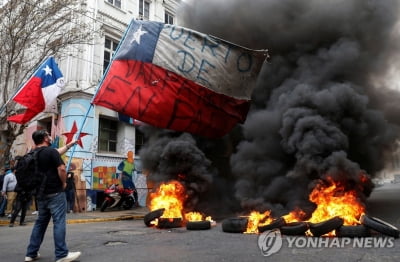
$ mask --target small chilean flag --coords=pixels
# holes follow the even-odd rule
[[[36,72],[20,89],[13,98],[12,100],[26,107],[26,109],[24,113],[8,117],[7,120],[21,124],[25,124],[38,114],[46,109],[46,110],[50,110],[59,94],[61,89],[64,85],[64,78],[53,57],[50,57],[41,64]]]
[[[266,50],[252,50],[238,46],[223,40],[182,27],[150,21],[133,20],[130,25],[93,100],[93,104],[100,105],[154,126],[178,131],[187,132],[208,137],[219,137],[224,135],[228,132],[238,123],[243,123],[247,115],[252,92],[259,72],[268,55]]]

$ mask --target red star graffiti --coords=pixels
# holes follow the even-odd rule
[[[62,134],[67,138],[66,144],[70,143],[73,139],[78,130],[76,123],[76,121],[74,121],[71,130],[68,132]],[[77,138],[77,144],[82,148],[83,148],[83,144],[82,143],[81,138],[89,134],[87,133],[82,132],[79,134],[79,138]]]

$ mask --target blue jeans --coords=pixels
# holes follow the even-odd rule
[[[5,197],[1,196],[0,199],[0,215],[4,214],[2,215],[4,215],[5,211],[5,208],[7,203],[7,199]]]
[[[56,260],[60,259],[68,255],[68,250],[65,239],[66,235],[66,209],[67,205],[65,193],[61,192],[56,195],[51,197],[42,199],[38,199],[38,210],[39,214],[31,233],[30,242],[27,248],[26,256],[31,257],[37,256],[39,250],[43,240],[49,223],[51,217],[53,221],[53,234],[55,249],[55,254]]]
[[[67,202],[67,207],[66,211],[69,212],[70,210],[73,211],[75,202],[75,190],[73,189],[71,190],[67,190],[65,191]]]

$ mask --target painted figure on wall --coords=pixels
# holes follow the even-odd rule
[[[121,177],[122,183],[124,188],[129,188],[134,189],[134,196],[136,204],[138,204],[138,196],[136,188],[132,178],[135,168],[134,159],[134,155],[132,151],[128,151],[127,154],[127,159],[121,161],[119,165],[118,166],[118,170],[122,171],[121,172]]]

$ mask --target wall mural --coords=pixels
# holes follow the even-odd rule
[[[121,171],[117,169],[119,164],[126,159],[127,153],[134,150],[134,138],[130,137],[118,137],[119,141],[117,145],[119,152],[125,152],[120,155],[102,155],[96,154],[97,150],[98,133],[97,120],[93,113],[87,119],[74,150],[69,168],[70,171],[73,171],[76,178],[77,200],[73,211],[92,211],[95,207],[100,207],[101,195],[106,187],[112,184],[123,184],[121,178]],[[77,136],[87,109],[90,105],[90,101],[83,99],[77,98],[61,102],[61,116],[54,114],[49,114],[44,119],[51,119],[51,135],[53,139],[53,145],[55,148],[64,146]],[[39,129],[46,128],[48,122],[37,121],[31,124],[24,130],[24,134],[16,138],[11,149],[11,154],[13,157],[27,153],[34,145],[31,137],[33,132]],[[146,176],[140,170],[133,171],[132,180],[136,187],[138,194],[139,206],[146,206],[147,190]],[[73,149],[69,149],[62,157],[67,166]],[[0,144],[0,151],[7,138],[1,137]],[[135,157],[135,161],[141,161],[136,157]]]
[[[92,175],[90,183],[93,190],[101,191],[112,184],[116,184],[123,185],[121,177],[121,171],[117,169],[121,162],[127,158],[119,157],[105,157],[103,156],[92,159]],[[140,206],[146,206],[146,200],[148,191],[147,187],[146,178],[144,174],[140,170],[135,170],[132,175],[132,182],[134,183],[138,193],[138,201]],[[97,206],[101,205],[101,203],[96,202]]]
[[[134,151],[134,138],[126,137],[118,137],[119,141],[117,145],[119,152],[124,152],[122,156],[102,155],[96,155],[97,150],[98,132],[97,119],[92,109],[91,113],[85,122],[85,124],[80,133],[76,149],[72,157],[76,170],[79,170],[78,175],[85,187],[87,202],[87,210],[89,211],[96,207],[100,207],[102,199],[102,193],[104,189],[113,184],[118,184],[122,186],[121,171],[117,168],[121,161],[125,160],[125,157],[128,151]],[[89,100],[78,98],[62,102],[61,112],[62,116],[53,128],[55,136],[60,136],[60,143],[64,144],[69,143],[72,139],[76,139],[83,120],[83,117],[90,106]],[[144,206],[146,205],[147,190],[146,177],[140,172],[135,171],[132,177],[133,182],[136,186],[138,193],[139,205]],[[70,151],[65,154],[70,157]],[[75,159],[81,159],[77,163]]]

